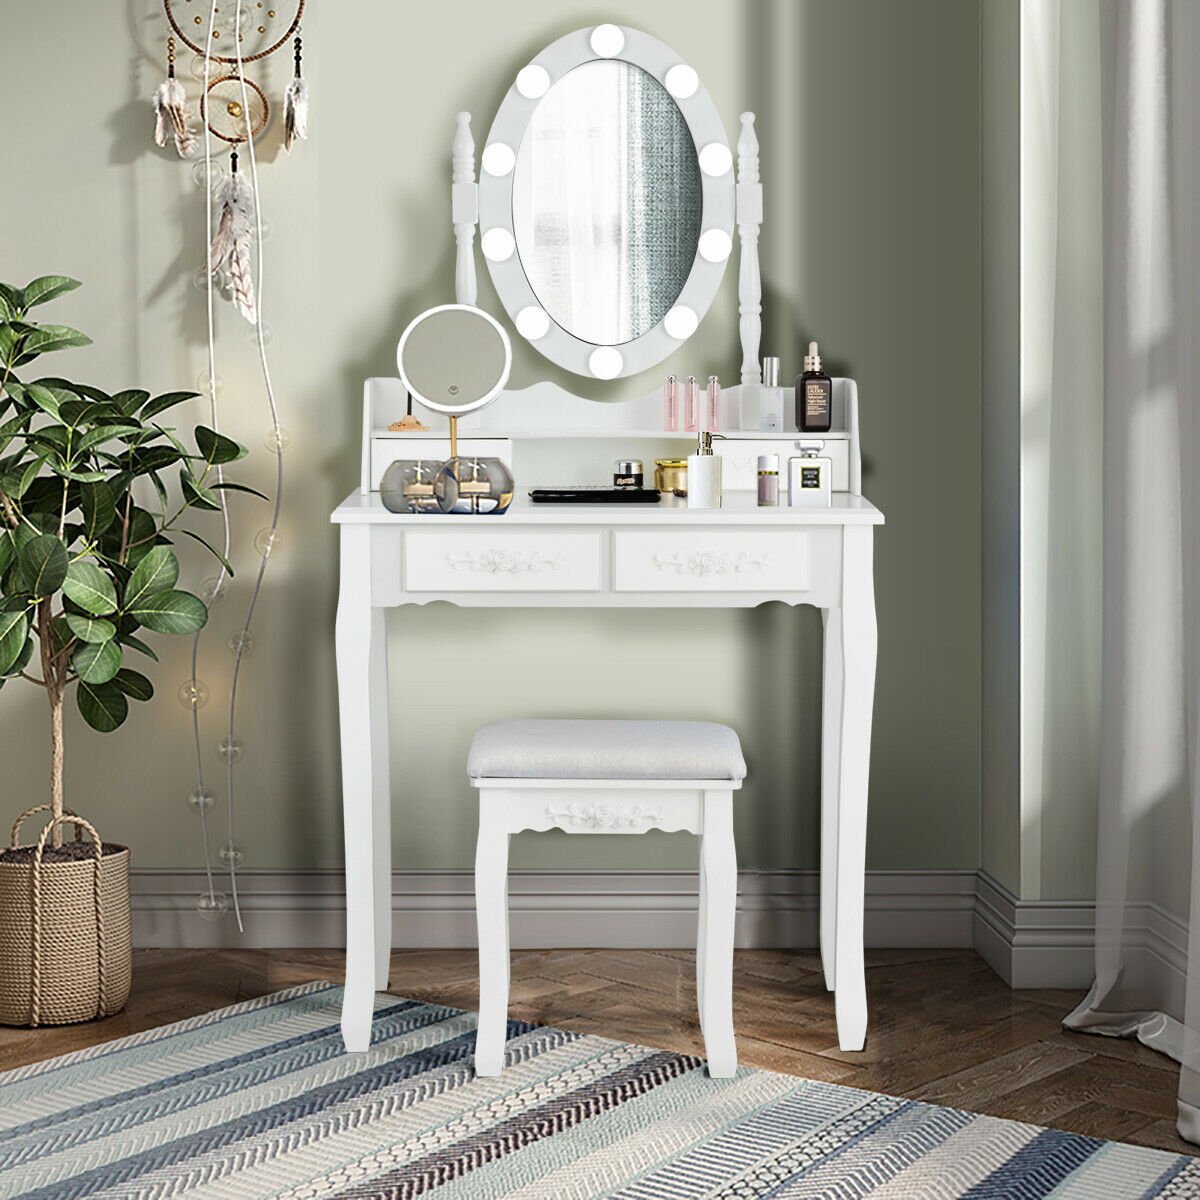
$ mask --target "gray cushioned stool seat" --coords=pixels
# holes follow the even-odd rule
[[[468,774],[472,779],[501,778],[742,780],[748,772],[736,732],[718,723],[665,720],[614,720],[512,719],[487,724],[476,732],[468,756]]]

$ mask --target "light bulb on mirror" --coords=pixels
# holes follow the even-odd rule
[[[212,792],[202,787],[194,790],[188,796],[189,807],[198,815],[205,815],[213,810],[215,803],[215,798]]]
[[[218,743],[217,750],[219,756],[227,763],[234,763],[240,760],[244,751],[243,743],[237,738],[225,738]]]
[[[209,688],[203,681],[196,679],[189,679],[182,684],[178,691],[179,704],[186,709],[194,711],[204,707],[208,703],[210,696]]]

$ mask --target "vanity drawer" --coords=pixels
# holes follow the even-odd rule
[[[559,532],[506,532],[502,530],[474,532],[440,531],[406,531],[404,542],[405,590],[412,592],[549,591],[600,591],[602,584],[602,535],[599,531]]]
[[[810,578],[810,535],[804,531],[734,532],[713,530],[708,532],[676,531],[643,532],[619,531],[614,534],[614,590],[618,592],[658,591],[675,592],[807,591]]]

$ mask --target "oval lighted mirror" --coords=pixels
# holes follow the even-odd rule
[[[658,364],[692,334],[713,300],[732,246],[735,183],[732,156],[720,118],[694,70],[667,46],[637,29],[604,25],[570,34],[549,46],[519,73],[501,105],[481,154],[480,207],[481,247],[498,294],[519,333],[549,359],[581,375],[605,379],[631,375]]]
[[[695,261],[701,230],[702,187],[698,153],[681,110],[663,85],[645,70],[628,62],[609,59],[589,62],[573,69],[553,85],[534,110],[516,158],[512,188],[515,245],[527,278],[540,307],[566,332],[595,345],[620,345],[648,333],[675,307]]]

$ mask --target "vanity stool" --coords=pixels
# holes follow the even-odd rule
[[[737,880],[731,799],[747,771],[736,732],[715,723],[661,720],[503,720],[478,730],[468,756],[468,773],[479,794],[480,810],[475,875],[480,971],[480,1010],[474,1065],[479,1076],[498,1076],[504,1063],[509,985],[507,866],[510,834],[559,828],[571,834],[641,834],[652,828],[695,833],[701,837],[699,908],[696,975],[699,1016],[711,1077],[728,1078],[736,1072],[736,1054],[732,1017],[732,969]]]

